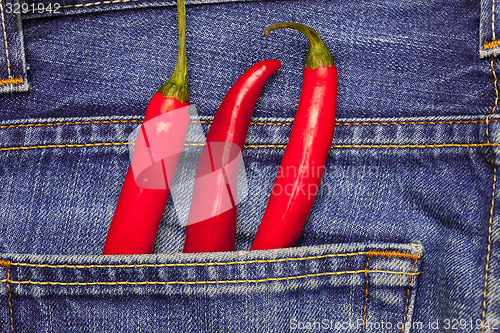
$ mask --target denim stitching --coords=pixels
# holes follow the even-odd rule
[[[51,285],[70,286],[110,285],[160,285],[181,284],[185,285],[202,284],[215,284],[238,283],[257,283],[271,281],[280,281],[300,279],[312,277],[330,276],[350,274],[371,273],[378,273],[402,275],[409,275],[411,284],[411,276],[420,275],[420,272],[406,272],[382,270],[363,270],[347,271],[327,272],[284,277],[259,279],[231,280],[212,280],[190,281],[126,281],[104,282],[100,281],[92,282],[67,282],[45,281],[19,280],[21,281],[11,280],[6,280],[9,282],[15,284]]]
[[[6,261],[0,260],[0,264],[5,267],[7,268],[7,275],[6,279],[0,280],[0,283],[6,283],[6,285],[8,292],[8,302],[10,317],[10,323],[11,331],[12,333],[14,332],[14,328],[13,313],[12,304],[11,300],[12,296],[11,288],[9,283],[10,281],[10,262]]]
[[[500,46],[500,41],[497,41],[496,39],[495,26],[495,0],[492,0],[492,22],[491,26],[492,30],[492,41],[490,42],[484,43],[483,47],[484,47],[485,50],[495,48],[499,46]]]
[[[5,85],[9,85],[23,83],[23,78],[21,77],[17,78],[12,78],[0,80],[0,86]]]
[[[367,257],[365,269],[366,289],[365,287],[365,301],[363,311],[363,317],[362,315],[363,320],[363,324],[361,332],[363,332],[365,331],[366,321],[366,314],[368,299],[369,277],[368,279],[368,268],[370,259],[370,255],[367,256]]]
[[[412,277],[412,276],[410,273],[409,277],[409,281],[406,298],[405,305],[403,322],[402,329],[402,333],[404,333],[405,329],[405,326],[407,318],[408,305],[409,301],[411,285]],[[415,261],[410,271],[411,274],[412,273],[417,263],[418,259],[415,259]]]
[[[225,265],[242,264],[265,263],[270,263],[290,261],[301,261],[337,257],[343,257],[363,255],[384,257],[391,258],[398,257],[396,258],[417,259],[421,257],[417,254],[395,251],[368,251],[366,252],[362,252],[338,254],[329,254],[314,256],[291,258],[286,258],[262,260],[239,261],[225,262],[191,263],[153,264],[133,264],[103,265],[69,265],[65,264],[61,265],[39,264],[8,262],[0,259],[0,265],[6,266],[20,266],[44,268],[69,268],[73,269],[84,268],[131,268],[150,267],[150,268],[165,267],[203,266]]]
[[[484,43],[483,47],[484,47],[485,50],[491,49],[500,46],[500,40],[496,41],[493,41]]]
[[[500,146],[500,143],[493,143],[488,143],[457,144],[437,144],[415,145],[394,145],[390,144],[384,145],[385,144],[377,145],[332,145],[331,148],[437,148],[460,147],[487,147]],[[64,148],[106,146],[125,146],[133,144],[129,142],[101,142],[99,143],[73,144],[59,144],[39,146],[20,146],[0,148],[0,151],[21,150],[41,149],[52,148]],[[245,145],[244,148],[286,148],[288,145],[270,145],[265,144],[261,145]],[[203,146],[203,143],[187,143],[186,146]]]
[[[139,123],[143,121],[141,120],[109,120],[107,121],[80,121],[68,122],[46,123],[24,124],[8,125],[4,125],[0,126],[0,129],[12,128],[25,127],[38,127],[49,126],[70,125],[74,125],[97,124],[104,124],[127,123]]]
[[[375,125],[423,125],[446,124],[470,124],[485,123],[485,120],[469,120],[467,121],[423,121],[379,122],[356,122],[348,123],[350,122],[336,123],[336,126],[351,126],[368,125],[366,126]],[[80,121],[67,122],[45,123],[5,125],[0,125],[0,129],[24,127],[38,127],[49,126],[72,125],[101,124],[137,123],[143,122],[143,120],[134,119],[130,120],[112,120]],[[251,122],[250,125],[271,126],[289,126],[293,125],[293,122]],[[210,120],[202,120],[198,121],[191,121],[194,123],[209,124],[213,122]],[[490,122],[498,122],[500,119],[491,119]]]
[[[485,278],[483,293],[483,299],[481,321],[481,333],[484,333],[485,326],[485,322],[487,307],[487,294],[488,282],[489,266],[491,251],[491,238],[493,219],[493,215],[495,202],[497,171],[494,156],[493,150],[491,147],[490,151],[490,155],[492,160],[493,168],[492,202],[491,200],[490,216],[488,223],[488,240],[487,253],[484,278]],[[498,81],[494,66],[494,59],[492,56],[491,61],[491,67],[494,78],[495,96],[495,103],[493,108],[491,114],[495,114],[496,110],[498,106],[499,95],[498,86]],[[490,143],[489,126],[489,119],[490,115],[488,115],[486,119],[486,132],[487,142]]]

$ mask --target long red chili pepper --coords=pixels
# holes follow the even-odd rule
[[[293,28],[303,33],[309,38],[310,46],[305,65],[302,91],[295,119],[289,141],[283,157],[280,166],[267,207],[253,243],[250,250],[258,250],[291,247],[295,245],[300,235],[318,192],[322,175],[333,138],[336,112],[337,76],[333,56],[322,41],[317,32],[306,26],[295,23],[281,23],[268,26],[264,32],[265,37],[273,30],[283,28]]]
[[[281,63],[277,60],[265,60],[256,64],[249,69],[239,78],[228,92],[214,118],[208,133],[205,146],[198,165],[196,176],[199,180],[213,172],[220,171],[209,181],[208,185],[195,185],[187,227],[185,243],[183,251],[188,253],[203,252],[234,251],[236,230],[236,185],[238,165],[231,162],[243,149],[253,110],[263,87],[272,74],[280,68]],[[199,220],[200,210],[202,210],[201,214],[209,214],[208,218]]]
[[[140,187],[137,183],[131,165],[126,175],[117,206],[109,229],[104,247],[103,254],[147,254],[152,252],[159,225],[169,194],[168,183],[164,189],[153,189]],[[172,77],[164,84],[160,88],[150,101],[145,114],[144,123],[154,118],[180,108],[188,106],[187,71],[186,46],[186,33],[185,0],[178,0],[177,4],[178,12],[178,25],[179,45],[177,61]],[[162,162],[161,166],[166,177],[172,179],[179,158],[174,158]],[[186,122],[178,125],[184,127],[180,132],[187,132]],[[184,138],[180,138],[177,144],[184,145]],[[141,126],[141,131],[145,134],[144,126]],[[145,153],[135,151],[133,160],[136,154]],[[146,137],[146,146],[150,146]],[[136,145],[136,149],[141,148]]]

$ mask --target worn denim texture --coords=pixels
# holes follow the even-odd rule
[[[64,0],[60,14],[24,13],[17,30],[6,30],[7,46],[23,39],[11,61],[27,65],[28,92],[7,83],[0,86],[0,216],[0,328],[2,332],[178,332],[192,331],[267,332],[307,330],[307,323],[326,324],[307,331],[378,332],[494,332],[500,329],[500,241],[497,172],[499,163],[500,129],[497,105],[499,64],[493,47],[484,49],[484,44],[493,41],[494,1],[437,0],[412,2],[388,1],[187,1],[187,40],[191,102],[196,104],[205,132],[224,94],[242,72],[261,59],[272,58],[282,60],[282,68],[269,80],[257,104],[243,154],[250,196],[239,205],[236,253],[182,254],[184,231],[169,200],[156,242],[154,256],[99,256],[129,162],[127,137],[141,122],[148,100],[173,69],[176,50],[176,14],[173,1],[118,1],[84,2]],[[296,248],[248,252],[262,215],[291,129],[300,92],[302,71],[308,40],[293,31],[275,31],[266,39],[260,35],[265,25],[282,21],[296,21],[316,28],[334,55],[339,75],[338,121],[320,192]],[[0,2],[7,25],[15,19]],[[0,42],[0,61],[6,60],[5,48]],[[355,325],[337,327],[350,319]]]

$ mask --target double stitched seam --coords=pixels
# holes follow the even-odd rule
[[[484,123],[486,120],[470,120],[468,121],[418,121],[396,122],[344,122],[336,123],[336,126],[355,126],[394,125],[424,125],[447,124],[473,124]],[[142,120],[132,120],[87,121],[62,122],[48,123],[23,124],[5,125],[0,125],[0,129],[16,128],[21,127],[39,127],[50,126],[73,125],[100,124],[138,123],[144,122]],[[251,122],[250,125],[263,126],[292,126],[294,122]],[[212,120],[201,120],[199,121],[192,121],[193,123],[212,124]],[[491,119],[490,122],[495,122],[500,121],[500,119]]]
[[[99,282],[66,282],[46,281],[42,281],[20,280],[22,281],[9,280],[10,283],[17,284],[49,285],[74,286],[110,285],[159,285],[182,284],[186,285],[195,284],[214,284],[237,283],[257,283],[271,281],[278,281],[291,280],[315,277],[350,274],[369,273],[378,273],[402,275],[406,275],[411,276],[420,274],[420,272],[413,273],[412,271],[408,272],[397,271],[377,270],[356,270],[354,271],[348,271],[328,272],[302,275],[298,276],[291,276],[275,278],[236,280],[212,280],[190,281],[133,281]]]
[[[462,147],[485,147],[500,146],[500,143],[474,143],[470,144],[437,144],[415,145],[394,145],[390,144],[372,145],[332,145],[331,148],[381,148],[379,149],[388,148],[439,148]],[[25,150],[55,148],[72,148],[104,146],[124,146],[131,145],[134,143],[126,142],[101,142],[97,143],[71,144],[38,145],[36,146],[22,146],[6,147],[0,148],[0,151]],[[260,145],[245,145],[244,148],[286,148],[288,145],[271,145],[264,144]],[[203,146],[203,143],[188,143],[184,146]]]
[[[344,257],[364,255],[385,257],[390,258],[407,258],[412,259],[419,258],[418,254],[409,253],[397,251],[368,251],[364,252],[360,252],[340,254],[327,254],[323,255],[302,257],[261,260],[240,261],[224,262],[192,263],[151,264],[137,264],[99,265],[70,265],[66,264],[60,265],[40,264],[22,263],[11,262],[10,266],[20,266],[44,268],[69,268],[73,269],[86,268],[139,268],[143,267],[148,268],[171,267],[200,266],[210,266],[229,265],[242,264],[265,263],[273,263],[291,261],[300,261],[338,257]]]
[[[481,319],[481,333],[483,333],[485,328],[485,323],[487,307],[488,276],[489,271],[489,267],[491,252],[491,237],[493,221],[493,217],[495,202],[496,187],[497,171],[493,150],[491,147],[490,152],[490,156],[492,161],[493,169],[493,176],[492,195],[490,213],[488,224],[488,238],[487,253],[485,269],[483,296],[482,312]],[[493,108],[491,114],[495,114],[496,110],[498,106],[499,95],[498,86],[498,81],[494,66],[494,59],[492,56],[491,61],[491,67],[494,78],[495,96],[495,103]],[[490,143],[489,126],[489,114],[486,119],[486,132],[487,142]]]
[[[10,322],[11,332],[14,332],[14,328],[13,311],[11,297],[12,299],[12,294],[10,284],[9,285],[10,279],[10,262],[2,260],[0,260],[0,265],[1,265],[7,268],[7,275],[6,279],[0,280],[1,283],[6,283],[6,285],[8,292],[8,302],[10,317]]]
[[[191,281],[128,281],[106,282],[101,281],[91,282],[69,282],[47,281],[38,281],[24,280],[18,281],[10,279],[10,272],[6,280],[0,280],[0,282],[8,282],[16,284],[50,285],[73,286],[110,285],[161,285],[182,284],[186,285],[203,284],[245,283],[256,283],[270,281],[281,281],[326,276],[350,274],[360,274],[377,273],[406,275],[411,276],[420,274],[420,272],[413,272],[413,268],[410,272],[382,270],[368,270],[366,265],[364,270],[347,271],[327,272],[294,276],[259,279],[231,280],[213,280]],[[175,264],[165,264],[153,265],[149,264],[139,265],[53,265],[22,263],[11,263],[6,261],[0,260],[0,264],[7,267],[13,266],[43,267],[58,268],[62,267],[67,268],[109,267],[157,267],[180,266],[199,266],[220,265],[261,263],[316,259],[332,257],[342,257],[362,255],[383,257],[390,258],[402,258],[418,260],[419,255],[397,251],[367,251],[363,252],[340,254],[332,254],[295,258],[288,258],[265,260],[237,261],[222,263],[221,262],[207,263]]]
[[[366,314],[368,299],[368,291],[369,285],[368,272],[368,268],[370,259],[370,255],[368,255],[367,258],[365,268],[365,278],[366,282],[365,291],[365,299],[363,311],[363,324],[361,332],[364,332],[366,324]]]
[[[407,290],[405,305],[403,321],[402,328],[402,333],[404,333],[407,317],[408,308],[410,293],[412,278],[413,275],[410,273],[413,273],[413,271],[418,261],[418,257],[417,259],[415,259],[414,263],[410,270],[408,287]]]

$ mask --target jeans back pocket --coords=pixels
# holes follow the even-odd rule
[[[35,326],[39,332],[277,332],[301,330],[349,332],[410,331],[422,246],[416,244],[337,244],[262,251],[244,251],[196,254],[174,254],[127,256],[79,256],[7,254],[1,256],[0,282],[2,332],[31,332]]]

